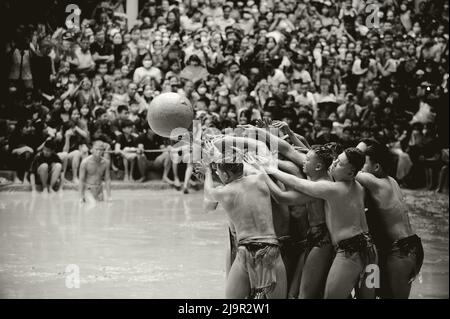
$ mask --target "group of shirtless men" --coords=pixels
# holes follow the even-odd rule
[[[422,243],[411,227],[401,191],[396,181],[389,175],[390,159],[388,149],[376,141],[368,139],[359,143],[357,147],[343,150],[335,143],[310,147],[305,140],[290,134],[290,143],[264,128],[247,125],[241,129],[256,134],[259,139],[226,135],[202,142],[202,161],[194,170],[202,172],[204,177],[205,209],[211,210],[220,204],[229,216],[230,252],[227,256],[227,281],[225,294],[227,298],[298,298],[302,299],[321,298],[409,298],[412,282],[419,272],[423,261]],[[108,162],[102,156],[104,149],[101,142],[94,142],[91,156],[82,161],[80,173],[80,193],[83,201],[87,188],[96,199],[100,199],[103,193],[101,182],[106,181],[107,194],[110,194]],[[233,160],[223,160],[230,151],[227,145],[240,146],[231,148]],[[277,145],[276,159],[266,145]]]
[[[312,146],[290,134],[293,145],[263,128],[246,125],[244,129],[263,137],[264,143],[258,139],[226,136],[204,144],[205,155],[230,152],[222,145],[240,145],[238,152],[245,155],[232,157],[234,161],[210,161],[205,166],[205,203],[210,210],[220,204],[228,215],[230,228],[230,252],[227,267],[226,298],[298,298],[302,299],[321,298],[409,298],[411,283],[419,272],[423,261],[423,249],[421,241],[412,229],[401,191],[396,181],[389,176],[390,158],[387,148],[374,140],[364,140],[355,148],[340,149],[337,143]],[[269,143],[278,146],[275,162],[272,153],[267,147]],[[216,155],[210,155],[211,159],[221,158]],[[250,148],[259,150],[256,155]]]

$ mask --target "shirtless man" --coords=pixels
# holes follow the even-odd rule
[[[92,149],[92,154],[83,160],[80,166],[80,182],[79,186],[81,201],[86,203],[86,188],[96,201],[104,201],[102,182],[104,181],[105,183],[108,200],[110,200],[111,194],[110,164],[110,162],[102,156],[106,148],[103,142],[99,141],[94,141]]]
[[[267,172],[287,186],[307,195],[325,200],[325,213],[326,223],[330,233],[332,242],[336,249],[336,255],[331,266],[326,283],[324,297],[333,299],[348,298],[353,288],[357,288],[357,295],[362,298],[375,298],[374,289],[365,285],[364,275],[368,264],[376,264],[377,258],[375,247],[369,234],[364,211],[364,189],[355,179],[356,175],[364,164],[364,156],[360,150],[353,148],[349,148],[340,154],[330,167],[331,176],[335,182],[323,180],[319,181],[313,181],[302,179],[285,173],[271,167],[265,167]],[[358,282],[359,286],[355,287]]]
[[[288,191],[283,191],[265,174],[269,188],[276,200],[291,205],[303,205],[306,201],[309,225],[310,226],[307,237],[308,252],[301,276],[298,298],[303,299],[318,299],[323,297],[327,276],[330,268],[333,256],[333,250],[329,233],[325,220],[325,204],[324,200],[307,196],[294,190]],[[331,149],[324,146],[314,146],[306,155],[306,159],[302,169],[310,181],[331,181],[327,171],[333,160]]]
[[[290,205],[281,201],[272,200],[272,211],[275,231],[279,241],[282,258],[286,269],[288,284],[288,298],[296,298],[298,295],[299,286],[306,248],[306,234],[308,229],[307,216],[307,210],[305,205]],[[251,125],[239,125],[239,127],[245,130],[247,135],[256,137],[272,145],[276,145],[279,157],[277,163],[280,170],[284,171],[296,176],[303,176],[300,168],[305,158],[305,154],[299,151],[292,145],[283,139],[273,133],[286,133],[294,144],[299,146],[304,150],[310,145],[306,145],[291,131],[286,123],[281,121],[273,121],[270,126],[279,130],[267,130],[267,128],[256,127]]]
[[[217,201],[223,206],[235,228],[238,245],[237,257],[231,267],[226,286],[226,298],[239,299],[248,297],[257,299],[266,298],[285,298],[287,291],[286,274],[284,265],[280,255],[279,244],[275,234],[273,223],[270,193],[262,174],[244,176],[243,163],[217,163],[216,171],[224,186],[214,187],[213,184],[211,167],[207,165],[205,175],[205,196]],[[213,147],[208,141],[209,148]]]
[[[376,144],[368,147],[365,153],[366,159],[363,169],[356,177],[357,181],[365,187],[369,195],[370,228],[379,250],[381,283],[381,298],[395,298],[408,299],[412,282],[419,272],[423,261],[424,255],[421,240],[414,232],[411,226],[401,190],[397,182],[387,174],[389,170],[389,151],[385,146]]]

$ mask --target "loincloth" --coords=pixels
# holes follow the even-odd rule
[[[238,241],[238,256],[242,261],[243,266],[248,273],[250,282],[251,291],[248,297],[250,299],[267,299],[269,294],[275,287],[277,282],[276,273],[276,263],[278,258],[280,258],[280,252],[278,240],[273,236],[266,236],[262,237],[253,237]]]
[[[307,240],[308,248],[311,249],[314,247],[322,247],[326,245],[330,245],[331,243],[331,238],[327,227],[325,223],[321,223],[321,224],[315,226],[311,226],[308,231],[307,236]]]
[[[372,238],[369,233],[363,233],[341,241],[337,244],[335,248],[337,253],[343,252],[347,258],[354,254],[358,253],[361,259],[363,265],[360,277],[359,283],[360,287],[363,282],[366,271],[366,267],[369,265],[378,263],[378,257],[376,248],[373,242]]]
[[[380,254],[383,259],[391,255],[397,254],[403,257],[407,257],[411,255],[415,255],[416,260],[414,268],[410,276],[409,282],[413,282],[419,273],[423,263],[424,253],[421,238],[415,234],[395,241],[390,244],[390,246],[380,247]]]
[[[104,199],[103,188],[102,184],[97,185],[95,184],[86,184],[86,189],[90,191],[95,200],[99,201],[103,201]]]

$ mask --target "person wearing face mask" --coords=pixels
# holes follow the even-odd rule
[[[133,82],[139,85],[143,83],[146,79],[154,78],[156,82],[160,85],[162,80],[162,73],[160,69],[151,65],[153,65],[152,58],[152,57],[149,53],[144,56],[144,57],[142,61],[142,66],[136,69],[133,76]]]
[[[182,70],[180,74],[180,78],[184,80],[190,80],[195,83],[196,82],[202,80],[206,80],[209,73],[208,72],[206,68],[201,65],[201,61],[199,57],[197,55],[193,54],[188,59],[186,67]]]

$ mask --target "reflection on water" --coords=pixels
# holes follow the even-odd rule
[[[129,190],[114,193],[115,198],[111,203],[89,204],[80,205],[76,192],[65,192],[63,196],[54,195],[46,197],[40,194],[33,197],[28,193],[0,193],[0,297],[5,298],[223,298],[225,279],[225,253],[227,245],[227,225],[223,210],[207,214],[202,211],[202,194],[183,195],[170,191]],[[421,279],[413,284],[412,298],[448,298],[448,213],[418,210],[411,212],[412,223],[424,241],[425,258]],[[80,270],[80,289],[66,289],[66,265],[76,264]]]

